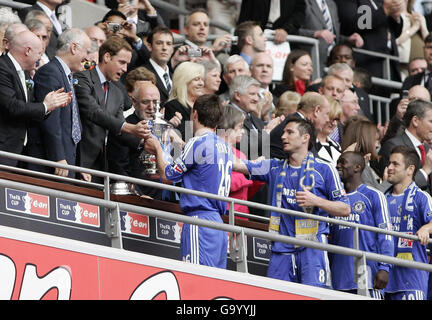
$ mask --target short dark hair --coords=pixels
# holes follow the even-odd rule
[[[354,165],[360,165],[361,171],[359,172],[363,172],[364,169],[366,164],[365,165],[365,160],[363,155],[359,152],[353,151],[344,151],[343,154],[346,154],[350,156]]]
[[[193,107],[193,111],[196,111],[198,116],[198,121],[203,125],[208,128],[216,128],[219,124],[222,119],[223,115],[223,110],[219,98],[216,94],[206,94],[197,98],[195,102]]]
[[[126,51],[132,52],[132,48],[130,44],[125,40],[122,38],[118,36],[111,36],[103,43],[99,49],[99,62],[103,62],[103,56],[108,52],[111,56],[115,56],[120,51],[123,49],[128,50]]]
[[[159,26],[151,30],[146,39],[147,43],[150,43],[148,44],[152,45],[154,35],[159,33],[164,34],[170,34],[174,41],[174,37],[171,30],[170,29],[166,27]]]
[[[238,37],[238,43],[237,45],[240,50],[244,47],[246,37],[252,35],[252,32],[255,27],[260,25],[258,22],[254,21],[245,21],[237,25],[237,26],[234,32],[234,35]]]
[[[424,40],[424,44],[426,45],[428,43],[432,43],[432,32],[428,34]]]
[[[421,166],[420,157],[419,157],[417,152],[414,148],[406,146],[401,145],[397,145],[399,146],[395,146],[391,151],[391,154],[397,153],[402,154],[402,155],[404,159],[404,163],[406,168],[411,165],[414,165],[415,168],[413,174],[413,179],[414,177]]]
[[[316,133],[315,128],[313,124],[310,120],[306,119],[300,118],[299,117],[294,115],[291,115],[286,118],[285,128],[289,123],[293,122],[298,124],[298,128],[300,135],[307,134],[310,136],[308,146],[308,150],[311,150],[315,143],[316,139]]]
[[[106,22],[107,21],[109,17],[114,16],[118,16],[122,18],[123,20],[127,20],[127,17],[121,12],[117,10],[113,9],[106,13],[102,19],[102,22]]]
[[[203,13],[207,15],[209,18],[209,14],[207,10],[203,8],[196,8],[192,10],[186,15],[185,23],[183,23],[187,26],[189,23],[190,18],[193,14],[198,13],[198,12]]]
[[[416,116],[420,119],[422,119],[425,117],[425,113],[429,110],[432,110],[432,104],[431,102],[419,99],[418,99],[411,101],[408,105],[405,113],[402,119],[405,126],[407,129],[410,125],[411,121],[414,116]]]

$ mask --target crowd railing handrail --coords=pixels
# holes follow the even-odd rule
[[[1,151],[0,152],[0,157],[34,163],[44,166],[58,167],[63,169],[72,170],[78,172],[82,172],[116,181],[120,181],[132,183],[155,188],[163,189],[174,192],[184,193],[196,196],[204,197],[225,202],[253,207],[257,209],[268,210],[275,212],[288,214],[329,223],[337,224],[353,228],[358,227],[363,230],[390,235],[397,237],[401,237],[414,240],[419,240],[418,236],[403,233],[371,226],[348,222],[340,219],[330,218],[293,210],[275,207],[273,206],[230,197],[221,196],[216,194],[193,190],[188,189],[172,185],[120,175],[108,172],[100,171],[77,166],[63,164],[47,160]],[[79,181],[76,179],[70,179],[70,181]],[[428,241],[432,245],[432,238]],[[10,167],[10,170],[14,170],[14,167]],[[108,196],[105,200],[109,200]],[[51,177],[57,177],[53,175]]]

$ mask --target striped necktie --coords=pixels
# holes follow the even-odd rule
[[[333,25],[332,23],[330,14],[325,0],[322,0],[321,4],[321,8],[325,23],[326,23],[327,29],[333,33]]]
[[[171,91],[171,85],[169,79],[168,73],[164,73],[163,77],[164,77],[165,82],[167,91],[169,94]]]
[[[81,129],[79,121],[78,108],[78,107],[74,90],[72,73],[71,72],[68,76],[70,86],[72,93],[72,138],[74,143],[77,144],[81,139]]]

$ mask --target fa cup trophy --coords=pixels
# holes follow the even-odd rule
[[[153,117],[153,121],[149,120],[148,123],[151,127],[152,133],[159,141],[166,152],[169,147],[170,141],[170,131],[173,127],[171,123],[168,122],[163,119],[163,115],[160,111],[160,104],[157,100],[156,107],[156,111]],[[144,166],[144,172],[146,176],[151,176],[158,175],[158,172],[156,162],[156,156],[148,153],[144,149],[139,157],[140,161]]]

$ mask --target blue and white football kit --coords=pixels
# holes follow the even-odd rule
[[[296,200],[296,192],[306,185],[316,195],[327,200],[338,201],[349,204],[348,200],[336,169],[328,163],[318,159],[314,159],[310,152],[300,167],[294,167],[289,165],[283,160],[274,159],[261,161],[256,163],[245,161],[247,167],[252,179],[264,181],[268,184],[272,205],[287,209],[304,212],[303,208],[298,206]],[[295,247],[294,245],[275,241],[272,245],[272,253],[267,273],[269,277],[321,287],[331,287],[330,272],[327,255],[325,251],[303,247]],[[329,225],[324,222],[271,212],[270,230],[280,234],[305,240],[309,240],[327,243],[327,236],[329,232]],[[321,216],[328,216],[328,214],[319,208],[314,208],[312,213]],[[307,177],[311,178],[309,183],[305,183]]]
[[[347,194],[350,202],[351,210],[349,217],[333,217],[348,222],[377,227],[388,230],[391,230],[390,216],[388,210],[387,201],[384,194],[380,191],[362,183],[355,191]],[[354,259],[352,256],[340,254],[329,254],[332,277],[332,284],[334,289],[346,291],[354,291],[358,288],[354,280]],[[390,256],[394,256],[394,245],[392,236],[359,229],[359,250]],[[353,238],[354,232],[353,228],[348,227],[334,223],[330,228],[330,243],[344,247],[353,248]],[[373,289],[373,280],[376,274],[380,269],[389,272],[391,265],[374,261],[367,260],[368,282],[371,297],[379,298],[383,298],[382,291]]]
[[[394,195],[391,188],[386,193],[392,223],[395,231],[407,233],[413,235],[424,225],[428,223],[432,220],[432,199],[430,195],[419,188],[413,181],[403,194],[398,195]],[[390,299],[400,300],[426,300],[429,272],[412,268],[401,267],[394,265],[390,272],[388,284],[385,291]],[[419,262],[428,263],[426,246],[420,244],[420,242],[404,238],[395,238],[395,255],[399,258]]]
[[[187,143],[180,157],[166,167],[165,172],[166,178],[173,182],[182,182],[182,187],[192,190],[200,191],[225,196],[229,196],[233,159],[232,148],[215,134],[210,132],[190,139]],[[192,225],[184,224],[181,239],[181,257],[183,261],[222,268],[226,268],[227,254],[227,235],[224,231]],[[226,214],[226,202],[182,193],[179,200],[182,211],[189,216],[222,223],[221,215]]]

